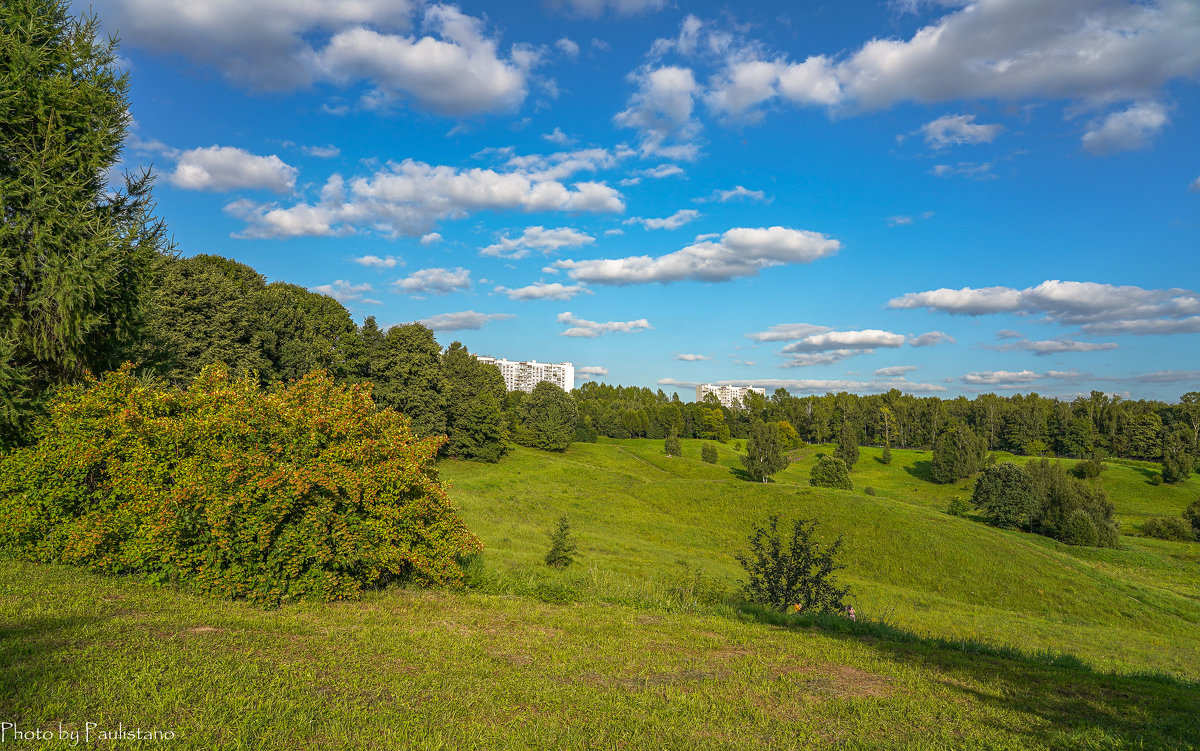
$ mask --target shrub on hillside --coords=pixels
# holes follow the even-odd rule
[[[885,465],[890,465],[892,458],[892,453],[890,447],[885,445],[882,452],[881,458],[881,462]]]
[[[1098,530],[1095,522],[1085,510],[1077,508],[1071,511],[1063,523],[1059,538],[1063,542],[1069,545],[1095,547],[1098,543]]]
[[[678,434],[673,429],[670,434],[664,439],[664,451],[669,456],[682,456],[682,445]]]
[[[824,487],[848,490],[852,489],[852,484],[846,464],[841,458],[836,457],[822,456],[814,466],[810,475],[810,485],[818,487]]]
[[[242,597],[265,605],[300,599],[328,600],[357,597],[363,586],[403,576],[422,584],[460,584],[459,558],[483,547],[458,515],[435,471],[434,458],[443,438],[415,439],[407,418],[389,409],[376,409],[367,384],[336,387],[324,372],[313,373],[290,385],[265,392],[249,379],[231,380],[223,365],[207,366],[186,390],[158,388],[139,381],[130,366],[61,392],[35,445],[0,457],[0,548],[28,560],[79,564],[114,573],[139,573],[223,597]]]
[[[550,533],[551,547],[544,559],[547,565],[556,568],[564,568],[572,564],[577,553],[577,544],[570,530],[568,518],[564,513],[559,519],[555,530]]]
[[[1103,471],[1107,468],[1098,455],[1094,455],[1087,460],[1077,463],[1071,470],[1072,475],[1079,479],[1094,479],[1099,478]]]
[[[1097,544],[1102,547],[1117,547],[1119,535],[1114,518],[1115,509],[1100,483],[1083,481],[1070,476],[1059,462],[1052,462],[1047,459],[1038,459],[1028,463],[1025,469],[1033,483],[1038,512],[1032,523],[1032,531],[1066,542],[1072,528],[1071,518],[1075,511],[1081,510],[1090,516],[1097,530]]]
[[[1197,539],[1192,526],[1187,520],[1181,517],[1152,517],[1142,524],[1142,532],[1147,536],[1165,540],[1190,541]]]
[[[985,468],[975,485],[972,495],[972,505],[987,514],[993,525],[1003,528],[1014,528],[1029,529],[1037,512],[1035,493],[1032,481],[1028,474],[1016,464],[1006,462]]]
[[[718,453],[716,448],[711,442],[706,442],[702,445],[701,454],[702,462],[713,464],[717,463]]]
[[[843,460],[848,471],[853,469],[859,458],[860,454],[857,428],[848,420],[844,419],[838,436],[835,455]]]
[[[961,423],[952,423],[936,440],[930,469],[938,483],[948,483],[971,476],[985,467],[987,451],[986,442],[974,433],[969,426]]]
[[[1183,518],[1189,522],[1197,539],[1200,539],[1200,498],[1190,503],[1183,513]]]
[[[950,515],[958,517],[965,517],[970,513],[972,506],[970,502],[959,496],[953,497],[948,505],[947,511]]]
[[[735,556],[749,576],[744,590],[750,601],[785,613],[790,607],[808,613],[841,613],[845,611],[845,599],[849,593],[848,587],[838,587],[832,575],[846,565],[833,562],[844,540],[840,535],[831,545],[825,546],[814,536],[817,522],[799,519],[794,524],[790,540],[783,540],[778,529],[779,515],[772,515],[762,524],[753,527],[749,540],[749,551],[740,553]]]

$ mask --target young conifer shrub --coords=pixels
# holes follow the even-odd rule
[[[459,517],[433,462],[443,438],[416,439],[405,416],[373,404],[370,384],[337,386],[321,371],[286,386],[264,392],[255,381],[231,379],[223,365],[205,367],[188,389],[163,389],[139,381],[128,366],[59,393],[36,444],[0,457],[0,549],[27,560],[76,564],[113,573],[135,573],[220,597],[243,598],[268,606],[299,599],[328,600],[356,598],[363,587],[398,577],[429,585],[461,584],[461,558],[483,547]]]
[[[556,568],[564,568],[572,564],[578,551],[576,541],[570,530],[568,518],[564,513],[559,519],[555,530],[550,533],[551,547],[544,559],[547,565]]]
[[[779,515],[773,515],[760,524],[754,525],[748,540],[749,550],[735,556],[749,576],[744,590],[749,601],[783,612],[789,609],[809,613],[841,613],[845,611],[845,599],[849,594],[849,588],[837,585],[833,574],[846,566],[834,561],[843,541],[841,535],[831,544],[825,545],[815,535],[816,521],[797,519],[791,531],[790,539],[785,539],[778,528]]]
[[[716,464],[718,457],[718,452],[714,445],[710,442],[706,442],[702,445],[701,456],[703,462],[711,464]]]

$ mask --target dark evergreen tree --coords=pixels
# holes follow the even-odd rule
[[[1185,429],[1176,429],[1167,434],[1162,443],[1162,478],[1165,483],[1178,483],[1187,479],[1191,473],[1195,464],[1195,459],[1189,451],[1189,435]]]
[[[576,542],[570,530],[568,518],[565,514],[559,518],[555,530],[550,533],[551,546],[544,559],[547,565],[556,568],[564,568],[572,564],[578,551]]]
[[[974,507],[984,512],[996,527],[1030,529],[1039,512],[1035,490],[1030,476],[1019,466],[1009,461],[987,467],[977,481],[972,494],[972,502]]]
[[[1190,523],[1194,531],[1196,538],[1200,541],[1200,498],[1190,503],[1183,513],[1183,518]]]
[[[770,476],[788,467],[788,460],[784,453],[783,445],[776,423],[760,422],[753,425],[746,447],[746,455],[739,457],[752,480],[766,483]]]
[[[967,426],[961,423],[953,423],[939,436],[935,446],[932,461],[932,471],[935,479],[942,483],[949,483],[969,476],[981,470],[985,464],[987,452],[984,442]]]
[[[494,365],[482,363],[458,341],[451,344],[442,357],[447,391],[447,426],[448,442],[443,448],[448,455],[471,460],[495,462],[506,453],[504,416],[501,407],[504,398],[505,384],[499,369]]]
[[[79,380],[85,372],[99,373],[114,368],[129,355],[141,332],[146,291],[154,268],[170,250],[163,223],[152,219],[151,176],[128,177],[120,190],[108,185],[105,178],[118,161],[129,123],[128,76],[117,68],[115,42],[101,39],[95,16],[73,17],[65,0],[6,0],[0,4],[0,446],[25,442],[32,419],[40,413],[53,388]]]
[[[554,384],[544,381],[537,384],[521,405],[521,431],[520,438],[526,445],[543,450],[564,451],[569,447],[574,435],[574,429],[577,418],[577,409],[571,396]]]
[[[682,443],[677,433],[673,431],[666,437],[664,444],[664,452],[669,456],[682,456]]]
[[[881,462],[885,465],[889,465],[892,460],[892,454],[890,446],[885,445],[882,452],[881,457]]]
[[[445,376],[442,369],[439,347],[431,330],[419,322],[391,327],[384,338],[380,353],[377,378],[374,383],[374,393],[377,404],[393,408],[409,417],[415,434],[422,437],[445,434],[447,405]]]
[[[857,429],[849,419],[843,420],[838,438],[835,456],[843,460],[848,470],[852,470],[860,455]]]

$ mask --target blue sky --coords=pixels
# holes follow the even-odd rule
[[[100,0],[90,4],[122,42],[121,59],[132,75],[132,129],[124,166],[154,165],[158,206],[183,254],[218,253],[249,264],[268,276],[334,295],[360,320],[373,314],[383,326],[420,319],[434,327],[443,346],[458,338],[478,354],[575,363],[579,374],[613,383],[659,387],[691,399],[696,382],[746,383],[802,393],[899,389],[925,395],[1027,392],[1066,395],[1095,390],[1171,400],[1200,385],[1200,5],[1192,0],[1013,0],[731,4],[628,0],[437,4],[410,0]]]

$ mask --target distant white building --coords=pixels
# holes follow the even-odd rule
[[[566,391],[571,391],[574,387],[574,366],[571,362],[557,363],[540,363],[536,361],[516,361],[479,355],[477,359],[481,362],[497,366],[503,376],[507,390],[531,393],[538,383],[544,381],[554,384]]]
[[[765,388],[754,387],[707,384],[699,384],[697,388],[697,402],[703,402],[708,394],[713,394],[722,406],[729,408],[742,408],[745,396],[750,393],[754,393],[765,396]]]

